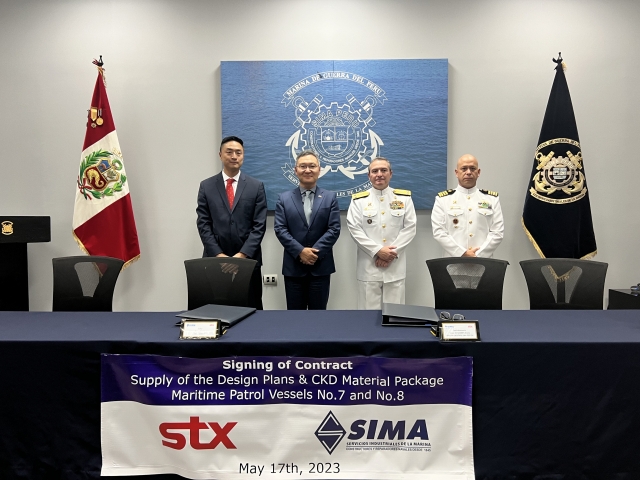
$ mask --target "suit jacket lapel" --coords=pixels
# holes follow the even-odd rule
[[[308,227],[308,226],[304,212],[304,207],[303,203],[302,194],[299,187],[291,192],[292,200],[304,224]]]
[[[238,179],[238,184],[235,193],[234,199],[234,203],[231,209],[231,213],[234,210],[246,186],[246,179],[241,173]],[[225,194],[226,196],[226,191]]]
[[[324,191],[320,188],[316,186],[316,191],[314,197],[314,201],[312,206],[312,210],[310,219],[309,226],[313,224],[316,215],[319,210],[321,205],[325,198]]]
[[[218,191],[221,197],[223,204],[227,206],[230,212],[232,210],[231,209],[229,205],[228,198],[226,192],[226,188],[222,173],[220,173],[217,180],[215,184]],[[235,201],[234,199],[234,203],[236,203]]]

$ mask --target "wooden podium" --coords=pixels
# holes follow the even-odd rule
[[[51,238],[50,217],[46,216],[18,216],[4,217],[0,216],[0,310],[7,311],[29,311],[28,270],[27,243],[49,242]]]

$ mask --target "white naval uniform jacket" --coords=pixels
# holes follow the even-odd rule
[[[352,199],[347,216],[347,226],[352,237],[358,246],[357,255],[357,279],[361,281],[381,281],[386,283],[404,279],[406,275],[406,260],[405,249],[414,237],[416,233],[416,215],[410,192],[401,190],[394,190],[389,187],[383,190],[369,189],[367,196]],[[375,254],[385,246],[396,246],[397,258],[387,267],[375,267]],[[403,195],[397,192],[407,192]]]
[[[468,189],[459,186],[454,190],[440,192],[436,198],[431,217],[434,237],[444,249],[446,257],[461,257],[468,248],[479,247],[476,257],[491,257],[503,238],[504,226],[502,213],[497,193],[491,194],[484,193],[476,187]]]

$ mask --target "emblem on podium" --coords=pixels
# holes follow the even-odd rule
[[[13,226],[13,222],[9,221],[4,221],[0,223],[1,227],[1,233],[4,235],[11,235],[14,233]]]

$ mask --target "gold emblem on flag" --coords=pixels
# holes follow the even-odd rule
[[[3,221],[1,224],[1,231],[3,235],[11,235],[14,233],[13,226],[13,222],[9,221]]]
[[[80,172],[78,178],[78,187],[85,199],[90,200],[92,197],[98,199],[105,197],[112,196],[121,191],[127,180],[126,176],[123,169],[122,155],[118,150],[108,151],[100,149],[92,152],[81,161]]]
[[[530,193],[534,198],[548,203],[559,204],[571,203],[579,200],[585,196],[587,192],[582,162],[582,155],[579,143],[573,140],[564,138],[558,138],[540,144],[536,150],[535,158],[538,163],[532,181],[533,185],[530,189]],[[561,149],[567,148],[566,156],[558,155],[550,148]]]

